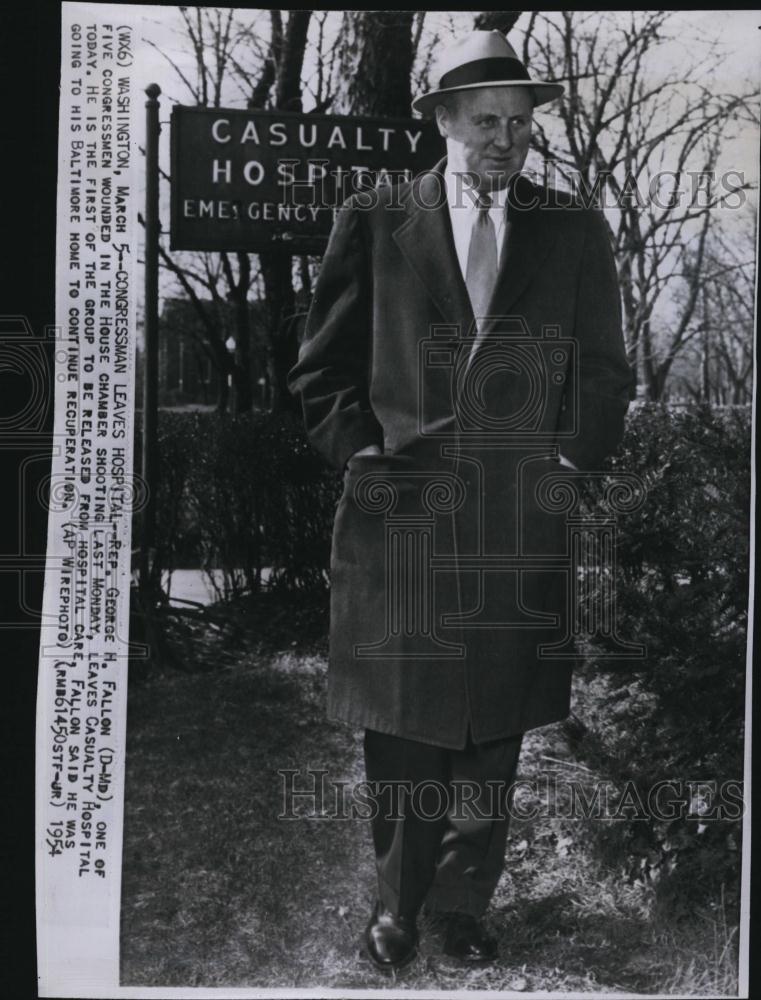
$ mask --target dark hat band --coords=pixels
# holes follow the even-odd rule
[[[519,81],[530,81],[529,74],[521,61],[510,57],[493,57],[468,62],[447,72],[440,79],[438,88],[442,90],[483,83],[497,82],[514,80]]]

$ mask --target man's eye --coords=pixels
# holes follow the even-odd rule
[[[480,124],[486,127],[494,127],[496,120],[493,116],[486,117],[488,118],[481,119]]]
[[[526,125],[526,119],[519,117],[512,119],[512,124],[517,127],[522,127]]]

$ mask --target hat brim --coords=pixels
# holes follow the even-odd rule
[[[555,99],[563,94],[564,89],[563,85],[527,80],[505,80],[474,83],[432,91],[419,96],[412,101],[412,109],[423,115],[432,116],[436,106],[442,103],[441,97],[448,94],[468,90],[498,87],[503,88],[515,88],[519,87],[533,90],[535,95],[535,107]]]

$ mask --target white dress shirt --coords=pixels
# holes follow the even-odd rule
[[[478,215],[478,205],[474,191],[468,182],[468,177],[464,174],[458,175],[448,167],[444,170],[449,212],[458,262],[464,279],[466,277],[468,253],[473,225]],[[507,187],[491,191],[492,204],[488,212],[494,225],[497,247],[498,267],[501,263],[505,226],[505,206],[507,198]]]

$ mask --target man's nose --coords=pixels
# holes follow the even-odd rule
[[[512,131],[509,122],[504,122],[499,125],[495,131],[493,138],[493,143],[501,150],[509,151],[513,143]]]

